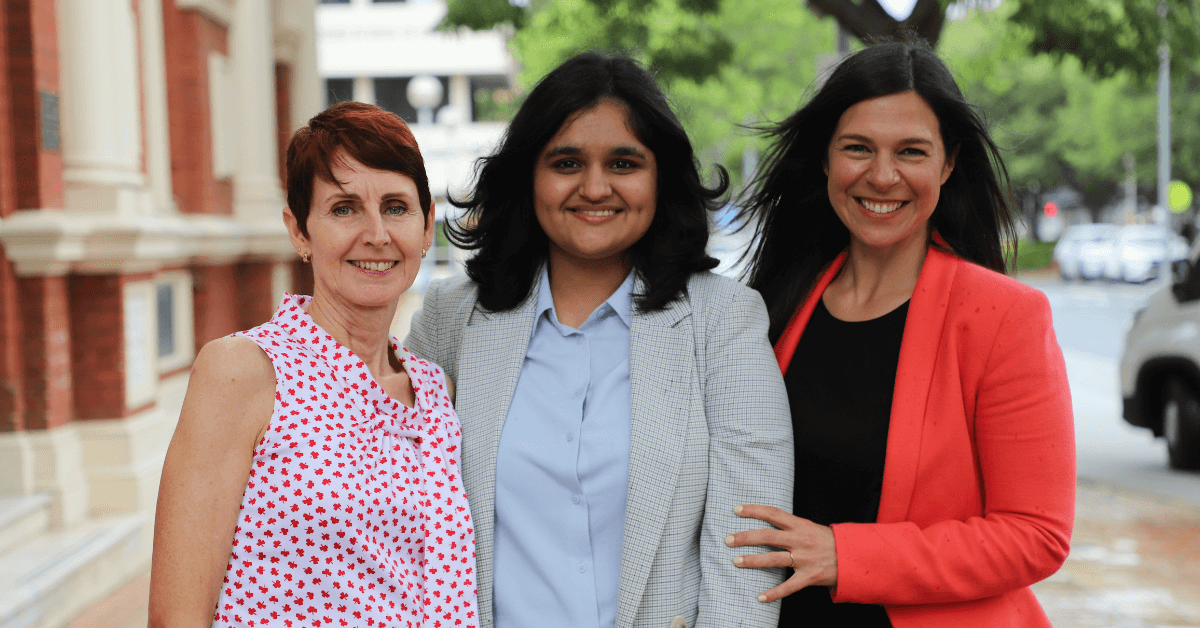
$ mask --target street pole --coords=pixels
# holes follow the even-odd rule
[[[1168,208],[1168,187],[1171,171],[1170,86],[1170,52],[1166,37],[1166,26],[1167,8],[1165,2],[1160,0],[1158,7],[1158,14],[1163,28],[1162,40],[1158,49],[1160,63],[1158,81],[1158,127],[1157,150],[1158,155],[1157,172],[1157,202],[1160,212],[1155,218],[1165,221]]]

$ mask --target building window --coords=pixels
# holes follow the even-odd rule
[[[155,314],[156,319],[155,324],[157,343],[157,369],[159,374],[172,372],[190,365],[194,357],[194,344],[192,282],[191,273],[181,270],[160,273],[154,282]]]
[[[471,118],[472,122],[493,121],[500,121],[507,122],[516,111],[511,111],[515,105],[511,104],[514,96],[509,88],[509,79],[505,76],[480,75],[470,77],[470,88],[472,96],[471,109]]]
[[[157,336],[158,358],[169,357],[175,353],[175,342],[174,291],[174,285],[170,283],[158,284],[156,289],[157,305]]]
[[[347,78],[334,78],[325,80],[326,104],[327,107],[339,102],[348,101],[353,100],[353,79]]]

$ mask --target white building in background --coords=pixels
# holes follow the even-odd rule
[[[496,102],[507,97],[516,72],[516,62],[507,49],[507,35],[501,31],[435,31],[448,10],[444,0],[321,0],[316,13],[318,72],[324,81],[326,105],[348,99],[377,104],[401,116],[411,125],[425,159],[432,194],[439,201],[438,210],[443,216],[454,208],[443,201],[448,193],[460,197],[469,192],[475,160],[492,152],[506,129],[507,121],[488,120]]]

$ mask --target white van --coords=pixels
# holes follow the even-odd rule
[[[1135,314],[1133,323],[1127,335],[1120,363],[1120,374],[1124,419],[1132,425],[1149,429],[1166,440],[1170,466],[1181,469],[1200,469],[1200,268],[1194,255],[1190,261],[1185,259],[1172,264],[1172,285],[1150,295],[1145,307]]]

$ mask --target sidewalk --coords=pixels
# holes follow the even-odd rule
[[[1075,525],[1070,557],[1058,573],[1033,587],[1055,628],[1080,628],[1098,626],[1128,628],[1154,628],[1166,626],[1200,626],[1200,509],[1186,502],[1082,480],[1078,488]]]
[[[1174,501],[1084,480],[1079,486],[1071,554],[1063,568],[1055,575],[1033,587],[1055,628],[1150,628],[1185,626],[1200,628],[1200,510],[1181,501]],[[67,628],[145,628],[150,576],[147,572],[70,624]]]

